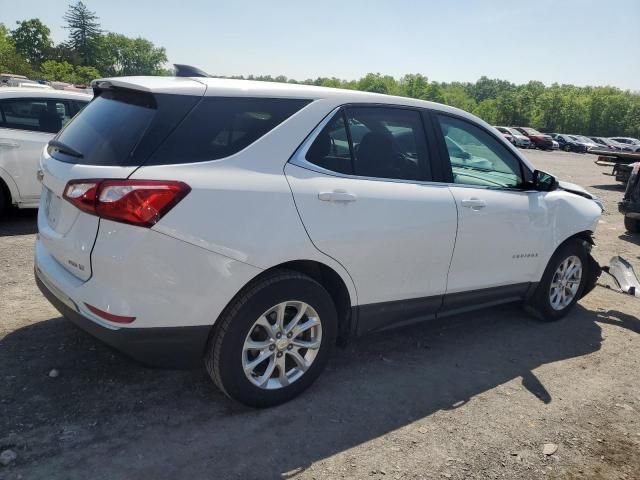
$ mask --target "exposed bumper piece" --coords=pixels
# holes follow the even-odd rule
[[[150,328],[130,328],[108,329],[85,317],[76,311],[66,302],[53,293],[52,289],[40,278],[36,269],[36,283],[44,295],[61,314],[80,328],[104,343],[120,351],[128,356],[149,366],[168,368],[195,368],[201,366],[211,326],[166,327]]]

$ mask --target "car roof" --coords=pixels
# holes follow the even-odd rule
[[[92,86],[99,86],[101,82],[108,82],[114,86],[156,93],[235,97],[248,96],[274,98],[294,98],[318,100],[323,99],[331,99],[345,103],[366,103],[391,104],[433,109],[471,118],[477,121],[477,117],[457,108],[436,103],[417,99],[353,90],[297,84],[233,79],[201,77],[184,77],[135,76],[99,79],[92,82]]]
[[[0,99],[9,98],[21,98],[38,97],[59,98],[83,100],[91,100],[93,96],[85,93],[51,89],[34,88],[24,87],[15,88],[11,87],[0,87]]]

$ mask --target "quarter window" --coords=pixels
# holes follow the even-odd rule
[[[432,180],[428,159],[427,143],[420,113],[418,111],[398,108],[372,107],[350,107],[337,113],[316,138],[307,153],[306,159],[310,162],[332,171],[366,177],[408,180]]]
[[[447,148],[452,170],[454,183],[488,187],[507,188],[517,188],[523,184],[522,170],[519,160],[493,136],[484,130],[466,121],[444,115],[437,115]]]
[[[185,119],[162,147],[150,160],[149,164],[162,164],[196,162],[221,159],[234,154],[249,146],[311,102],[305,99],[267,98],[245,98],[205,97]]]

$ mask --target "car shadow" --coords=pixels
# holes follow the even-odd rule
[[[626,185],[622,183],[619,183],[615,184],[608,184],[594,185],[590,185],[590,188],[593,188],[608,191],[615,191],[624,192],[626,187]]]
[[[618,238],[624,241],[632,243],[638,245],[640,245],[640,234],[632,234],[627,232],[618,236]]]
[[[0,237],[3,236],[27,235],[37,233],[37,209],[23,209],[11,208],[2,216],[0,216]]]
[[[458,408],[478,395],[517,378],[523,387],[545,405],[554,401],[553,394],[532,372],[541,365],[586,355],[601,349],[602,337],[600,323],[612,324],[639,333],[639,319],[618,311],[593,312],[578,306],[564,321],[543,324],[530,319],[516,307],[508,306],[365,337],[336,350],[327,370],[306,393],[285,405],[265,410],[250,410],[229,400],[216,389],[203,370],[171,371],[145,368],[105,346],[61,318],[47,320],[17,330],[0,339],[0,379],[4,379],[0,397],[0,445],[24,449],[18,467],[22,473],[45,473],[52,477],[85,478],[104,467],[104,451],[118,458],[109,463],[108,478],[196,478],[207,472],[213,478],[282,478],[304,471],[315,462],[378,437],[439,411]],[[54,367],[60,373],[56,379],[47,375]]]

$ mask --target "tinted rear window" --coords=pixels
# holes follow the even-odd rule
[[[157,108],[154,98],[150,95],[123,91],[104,92],[86,106],[78,116],[61,132],[57,139],[64,144],[83,155],[81,159],[69,157],[55,150],[50,150],[52,155],[62,160],[91,165],[124,165],[129,164],[128,159],[153,119]]]
[[[167,140],[149,160],[148,164],[172,164],[197,162],[220,159],[234,154],[245,148],[273,129],[311,101],[303,99],[246,98],[205,97],[189,114]]]

